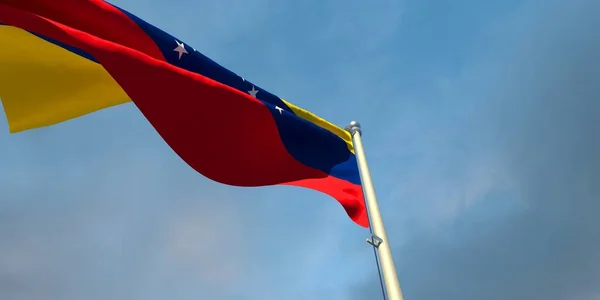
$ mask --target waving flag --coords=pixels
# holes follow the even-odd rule
[[[221,183],[237,186],[295,185],[321,191],[338,200],[352,219],[361,226],[368,227],[368,220],[350,133],[272,94],[214,62],[189,45],[120,8],[100,0],[0,0],[0,95],[12,133],[55,124],[106,108],[132,101],[170,147],[189,165],[204,176]]]

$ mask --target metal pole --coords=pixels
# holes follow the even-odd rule
[[[389,300],[403,300],[403,297],[395,266],[381,214],[379,208],[375,192],[363,147],[361,137],[362,133],[360,124],[353,120],[346,128],[351,134],[361,180],[365,196],[370,224],[373,234],[371,238],[366,240],[376,249],[379,257],[387,298]]]

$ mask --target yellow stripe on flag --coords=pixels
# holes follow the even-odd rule
[[[46,41],[24,30],[10,26],[0,25],[0,61],[0,95],[8,121],[10,132],[14,133],[35,128],[52,125],[103,109],[130,101],[128,96],[101,65],[78,55],[59,46]]]
[[[345,141],[349,150],[354,154],[354,150],[352,142],[352,138],[349,132],[318,116],[306,110],[296,106],[290,103],[283,99],[281,99],[296,115],[325,129],[330,131],[338,136]]]

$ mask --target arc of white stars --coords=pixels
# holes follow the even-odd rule
[[[274,108],[280,112],[280,116],[282,114],[283,110],[284,109],[278,106],[274,106],[276,107]]]
[[[181,59],[184,53],[185,54],[189,54],[186,49],[184,43],[180,43],[180,42],[176,40],[177,46],[173,51],[178,52],[178,58]]]

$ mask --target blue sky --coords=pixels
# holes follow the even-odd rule
[[[406,299],[546,299],[592,300],[600,298],[600,222],[597,217],[600,191],[600,140],[596,134],[599,123],[600,69],[599,2],[594,0],[483,1],[467,0],[278,1],[272,0],[167,1],[113,0],[117,4],[174,35],[220,63],[271,92],[342,126],[355,119],[363,123],[364,141]],[[238,188],[214,183],[191,170],[167,147],[131,103],[48,128],[11,135],[3,119],[0,128],[0,299],[290,299],[380,299],[372,250],[364,241],[368,231],[353,224],[335,201],[314,191],[288,187]]]

